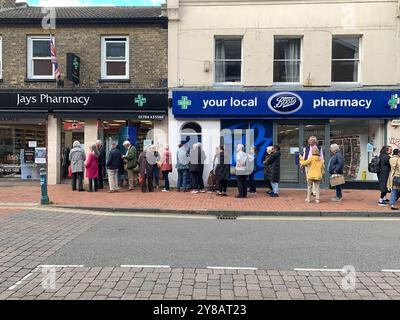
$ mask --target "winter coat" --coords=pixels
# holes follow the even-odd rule
[[[219,156],[216,160],[215,174],[217,178],[219,181],[224,180],[228,180],[230,175],[230,164],[225,164],[225,159],[224,152],[221,152]]]
[[[300,156],[300,163],[301,165],[309,168],[307,172],[307,180],[312,180],[316,181],[318,180],[322,180],[324,173],[325,168],[324,163],[320,156],[314,155],[305,160]]]
[[[393,185],[393,179],[395,176],[400,177],[400,157],[398,156],[394,156],[389,160],[391,168],[391,169],[387,182],[387,189],[389,190],[396,189],[400,189],[400,187],[396,186]]]
[[[204,169],[204,165],[206,158],[205,152],[200,148],[193,148],[190,152],[189,159],[190,163],[189,164],[189,168],[190,172],[195,172],[202,173]]]
[[[332,157],[329,162],[329,166],[328,170],[330,174],[343,174],[344,164],[344,158],[341,152],[339,151],[337,151]]]
[[[179,170],[185,170],[189,169],[189,158],[185,149],[186,148],[180,148],[177,152],[177,161],[176,168]]]
[[[93,152],[89,152],[85,166],[86,170],[86,177],[90,179],[93,179],[98,177],[98,159],[94,153]]]
[[[162,156],[162,160],[161,171],[166,172],[172,172],[171,156],[171,152],[169,151],[164,151]]]
[[[69,156],[69,160],[71,163],[71,169],[72,173],[84,172],[84,161],[86,160],[86,156],[82,148],[80,147],[74,147],[70,152]]]
[[[98,163],[99,167],[103,167],[103,169],[106,165],[106,154],[105,147],[103,146],[101,146],[99,150],[98,148]]]
[[[154,165],[153,165],[147,161],[147,156],[145,151],[143,151],[139,156],[138,160],[139,166],[139,174],[143,177],[145,177],[145,174],[152,177],[153,175],[153,173]]]
[[[122,161],[122,155],[121,151],[116,148],[115,148],[110,151],[109,156],[107,162],[107,169],[114,170],[120,170],[121,165]]]
[[[387,186],[389,175],[391,170],[390,161],[390,156],[386,153],[379,155],[380,165],[381,171],[377,174],[379,183],[380,191],[384,193],[385,193],[389,190],[387,190]]]
[[[135,147],[134,146],[130,146],[124,159],[126,160],[126,168],[130,170],[134,169],[137,166],[138,162],[137,155],[137,151]]]
[[[270,166],[267,165],[268,159],[270,158],[271,154],[267,154],[265,158],[264,159],[263,163],[264,167],[264,178],[265,180],[269,180],[271,176],[271,170]]]
[[[265,161],[267,168],[268,166],[266,179],[272,182],[277,183],[280,181],[280,161],[281,153],[280,151],[276,151],[271,154]]]

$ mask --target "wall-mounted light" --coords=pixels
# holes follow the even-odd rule
[[[204,72],[210,72],[211,66],[211,62],[209,60],[205,60],[204,63]]]

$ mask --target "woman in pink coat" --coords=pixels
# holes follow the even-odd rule
[[[95,144],[93,144],[90,148],[87,158],[85,166],[86,170],[86,176],[89,180],[89,188],[88,192],[92,192],[93,190],[93,185],[94,187],[94,191],[97,192],[98,188],[98,156],[97,149]]]
[[[162,191],[165,192],[169,192],[170,190],[169,177],[168,177],[170,172],[172,172],[171,156],[171,152],[169,151],[169,147],[167,144],[166,146],[162,156],[162,160],[161,169],[163,177],[165,183],[164,188]]]

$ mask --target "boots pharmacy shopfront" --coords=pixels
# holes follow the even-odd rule
[[[399,90],[361,90],[323,91],[317,90],[275,91],[271,90],[257,91],[203,91],[176,89],[173,93],[173,115],[170,119],[169,132],[181,132],[178,136],[170,135],[170,144],[174,146],[181,142],[186,142],[181,128],[197,126],[198,135],[204,143],[211,159],[215,148],[222,142],[230,150],[235,150],[238,143],[246,143],[245,130],[250,128],[252,143],[259,149],[256,165],[256,180],[263,180],[263,161],[266,149],[269,145],[278,144],[281,148],[281,181],[283,186],[292,187],[301,187],[305,185],[304,171],[299,169],[298,156],[306,145],[309,136],[317,136],[318,144],[322,147],[327,167],[330,158],[329,145],[335,143],[339,145],[345,158],[345,176],[348,187],[359,188],[372,187],[376,184],[377,176],[368,172],[368,164],[374,155],[378,154],[387,139],[387,129],[389,120],[399,118],[400,114],[399,100],[396,94]],[[238,142],[237,136],[238,132],[242,135]],[[328,175],[325,176],[327,185]],[[226,145],[234,143],[232,147]]]
[[[66,171],[63,167],[63,161],[72,145],[73,141],[79,140],[87,153],[90,145],[95,143],[100,138],[107,149],[112,140],[118,141],[121,147],[124,140],[128,139],[137,146],[140,151],[145,140],[153,143],[166,144],[166,137],[168,98],[167,90],[137,90],[82,90],[72,92],[61,90],[0,91],[0,178],[12,178],[16,180],[39,180],[39,170],[43,167],[48,169],[49,184],[59,183],[66,175]]]

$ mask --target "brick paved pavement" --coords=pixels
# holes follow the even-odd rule
[[[343,290],[342,285],[343,276],[340,272],[326,271],[243,270],[191,268],[136,268],[115,266],[105,267],[55,267],[55,288],[43,288],[42,283],[45,275],[40,264],[59,249],[103,219],[101,216],[81,214],[70,212],[55,212],[32,210],[24,210],[0,217],[0,299],[175,299],[252,299],[400,299],[400,272],[357,272],[355,290]]]
[[[387,299],[400,300],[400,273],[376,272],[358,272],[355,290],[342,290],[342,276],[340,272],[256,270],[222,270],[175,268],[141,268],[105,267],[101,268],[91,267],[57,267],[55,271],[56,279],[54,288],[45,289],[42,285],[44,274],[40,269],[34,271],[32,275],[13,290],[8,290],[0,294],[0,299],[65,299],[69,300],[84,299],[98,299],[177,300],[229,300],[233,299],[254,300],[316,300],[347,300],[351,299],[364,300]]]
[[[123,191],[111,195],[106,189],[96,193],[81,192],[71,191],[69,185],[49,186],[49,196],[54,203],[59,205],[108,208],[148,208],[182,210],[221,210],[250,211],[259,212],[263,211],[276,212],[378,212],[393,213],[388,206],[384,207],[378,206],[377,201],[378,192],[373,190],[344,190],[344,202],[336,203],[329,202],[335,191],[323,189],[320,204],[305,203],[305,190],[282,189],[280,198],[271,198],[265,194],[264,190],[259,189],[257,195],[250,196],[246,199],[237,199],[233,197],[236,191],[233,187],[229,189],[229,197],[219,197],[215,194],[206,193],[202,194],[180,193],[173,191],[169,193],[157,192],[144,194],[138,191],[131,192]],[[0,203],[37,203],[40,198],[40,188],[29,186],[15,186],[13,187],[0,187]]]

